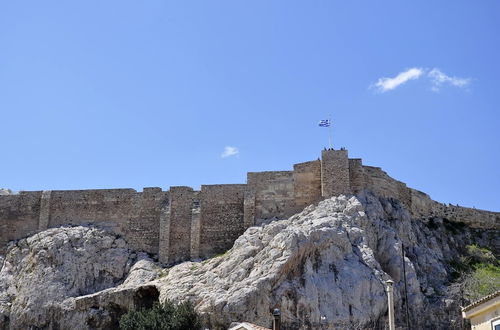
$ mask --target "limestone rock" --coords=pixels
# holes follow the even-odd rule
[[[264,226],[249,228],[235,243],[232,249],[225,255],[199,263],[188,262],[171,268],[167,276],[153,283],[159,288],[161,302],[167,299],[177,301],[189,299],[195,303],[198,311],[204,313],[207,325],[214,329],[224,328],[236,321],[247,321],[264,326],[271,326],[271,310],[281,308],[284,326],[288,329],[316,329],[321,327],[348,329],[373,329],[384,327],[386,310],[385,280],[394,279],[397,318],[398,324],[403,324],[405,315],[403,305],[404,289],[403,261],[405,265],[411,323],[417,328],[457,328],[462,323],[458,305],[458,292],[450,290],[450,276],[447,262],[458,255],[459,246],[468,244],[478,237],[476,230],[464,228],[461,232],[449,232],[444,225],[431,229],[421,220],[411,218],[409,213],[399,201],[375,196],[371,194],[363,194],[356,197],[339,196],[321,202],[286,220],[276,221]],[[406,254],[404,261],[401,254],[404,247]],[[482,244],[491,246],[491,242],[483,241]],[[424,319],[417,315],[428,315]]]
[[[0,188],[0,195],[11,195],[12,193],[13,192],[9,189],[4,188]]]
[[[48,230],[11,244],[0,272],[0,325],[6,328],[7,319],[10,320],[10,329],[22,329],[35,326],[39,328],[50,327],[51,314],[58,304],[68,297],[75,297],[96,292],[119,284],[127,274],[131,264],[130,252],[125,242],[121,239],[95,228],[75,227],[67,227]]]
[[[364,222],[369,221],[360,202],[354,197],[341,196],[322,202],[317,208],[311,207],[287,220],[273,222],[263,227],[251,227],[236,242],[228,254],[204,263],[186,263],[171,269],[167,277],[156,282],[160,290],[160,300],[179,300],[190,298],[195,302],[199,311],[205,312],[210,326],[214,328],[227,326],[233,321],[247,321],[268,327],[272,322],[270,311],[275,308],[282,309],[282,319],[286,328],[319,328],[322,319],[337,327],[345,327],[356,324],[376,324],[386,311],[384,281],[389,278],[382,268],[369,245],[369,238],[362,228]]]
[[[339,196],[321,202],[286,220],[280,220],[247,229],[235,242],[233,248],[223,255],[200,262],[186,262],[162,271],[147,255],[132,253],[122,239],[97,229],[80,227],[51,229],[10,245],[0,275],[0,329],[15,329],[33,326],[40,328],[105,329],[115,328],[121,315],[131,309],[150,306],[154,301],[178,301],[191,300],[210,329],[226,329],[233,322],[247,321],[268,328],[271,324],[271,310],[281,308],[284,329],[373,329],[384,328],[386,309],[385,280],[394,279],[397,323],[404,324],[404,275],[401,268],[405,265],[411,323],[415,329],[460,329],[459,290],[450,281],[449,261],[458,257],[460,247],[473,243],[495,247],[492,241],[498,237],[498,231],[488,231],[461,226],[457,229],[442,219],[434,219],[431,226],[428,219],[415,219],[398,200],[363,193],[357,196]]]

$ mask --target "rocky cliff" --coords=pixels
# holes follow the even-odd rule
[[[265,326],[271,323],[271,310],[277,307],[282,310],[285,329],[315,329],[319,328],[366,329],[384,328],[386,320],[385,280],[395,280],[397,323],[403,325],[405,321],[403,262],[406,269],[408,303],[412,328],[426,329],[460,329],[462,325],[459,308],[459,293],[454,284],[450,262],[458,258],[465,245],[473,243],[499,250],[498,229],[478,229],[437,217],[414,218],[400,201],[363,192],[356,196],[339,196],[321,202],[287,219],[249,228],[226,254],[199,262],[187,262],[162,270],[151,260],[130,250],[123,239],[94,228],[77,227],[52,229],[10,244],[0,274],[0,329],[24,329],[28,328],[53,329],[100,329],[116,327],[118,318],[129,309],[149,305],[158,300],[191,300],[202,315],[208,328],[224,329],[233,321],[248,321]],[[403,248],[406,255],[403,261]]]

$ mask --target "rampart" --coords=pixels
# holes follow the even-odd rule
[[[343,194],[357,194],[367,190],[384,197],[397,199],[416,217],[439,217],[481,228],[500,228],[500,213],[491,212],[443,204],[433,201],[428,195],[407,187],[404,183],[393,179],[378,167],[363,166],[361,159],[349,159],[347,150],[322,150],[321,160],[312,161],[295,164],[292,171],[249,172],[246,184],[202,185],[199,192],[189,187],[170,187],[169,191],[164,191],[160,188],[144,188],[142,192],[131,189],[20,192],[19,194],[0,195],[0,255],[4,252],[7,242],[25,237],[48,228],[64,225],[94,224],[108,229],[126,238],[133,249],[158,255],[162,263],[174,263],[190,259],[206,258],[227,250],[245,229],[267,219],[277,219],[286,218],[300,211],[305,207],[327,197]]]

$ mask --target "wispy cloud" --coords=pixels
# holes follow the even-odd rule
[[[371,85],[370,88],[374,88],[376,91],[381,93],[393,90],[399,86],[411,80],[419,79],[421,77],[427,78],[431,84],[431,90],[438,93],[443,84],[448,84],[456,87],[463,88],[467,87],[470,84],[471,78],[463,78],[447,75],[438,68],[428,69],[414,67],[402,72],[391,78],[385,77],[379,78],[377,82]]]
[[[234,156],[239,154],[239,149],[236,147],[229,146],[225,146],[224,150],[221,155],[221,158],[224,158]]]
[[[470,82],[470,78],[451,77],[447,75],[440,70],[436,68],[429,71],[428,76],[431,80],[432,85],[431,90],[438,92],[442,85],[447,83],[457,87],[463,88],[468,86]]]
[[[423,74],[424,70],[420,68],[411,68],[407,70],[402,72],[401,72],[396,76],[392,78],[385,77],[379,78],[377,82],[371,86],[377,89],[377,91],[381,92],[385,92],[394,89],[410,80],[417,79]]]

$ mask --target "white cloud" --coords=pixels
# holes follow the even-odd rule
[[[221,153],[221,158],[224,158],[237,155],[239,154],[239,151],[237,147],[227,146],[226,145],[222,154]]]
[[[376,83],[371,86],[374,87],[380,92],[384,92],[395,89],[397,87],[407,82],[407,81],[417,79],[423,74],[424,70],[420,68],[412,68],[400,73],[396,76],[392,78],[383,77],[378,79]]]
[[[466,87],[470,83],[470,79],[468,78],[451,77],[447,75],[440,70],[434,67],[428,74],[428,76],[431,80],[432,85],[431,89],[436,92],[438,92],[442,84],[448,83],[454,86],[462,88]]]

